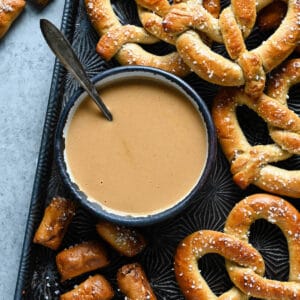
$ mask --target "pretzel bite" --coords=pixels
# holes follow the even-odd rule
[[[5,35],[14,21],[24,9],[26,3],[25,0],[0,0],[0,39]]]
[[[106,221],[101,221],[96,225],[96,229],[99,235],[107,242],[118,252],[122,255],[129,257],[133,257],[142,251],[146,247],[146,242],[143,236],[139,232],[134,229],[129,228],[122,226],[117,225]]]
[[[71,278],[78,276],[87,272],[91,271],[107,266],[109,262],[106,251],[100,243],[96,241],[88,241],[71,247],[60,252],[56,257],[56,264],[59,272],[61,276],[61,282]]]
[[[114,294],[114,292],[110,284],[105,278],[104,276],[100,275],[96,274],[98,275],[92,276],[90,277],[75,288],[72,290],[60,296],[60,300],[82,300],[80,299],[89,300],[109,300],[113,298]]]
[[[136,300],[155,300],[157,299],[140,264],[136,263],[125,265],[118,270],[117,275],[117,279],[118,285],[122,293],[124,293],[127,298],[125,299]]]
[[[73,202],[67,199],[60,197],[54,197],[51,201],[45,210],[43,218],[35,234],[33,241],[35,243],[40,244],[51,249],[56,250],[60,247],[61,243],[69,225],[72,219],[75,214],[75,206]]]

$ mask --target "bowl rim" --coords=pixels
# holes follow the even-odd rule
[[[85,208],[95,216],[118,224],[132,226],[146,226],[158,223],[175,216],[181,212],[185,208],[196,193],[204,184],[212,168],[217,152],[217,140],[216,133],[213,121],[207,105],[198,93],[186,82],[182,79],[170,73],[157,68],[141,66],[119,66],[103,71],[90,79],[95,84],[107,78],[122,73],[136,72],[161,76],[165,78],[170,82],[178,86],[194,101],[202,117],[206,127],[208,144],[206,164],[198,181],[191,191],[180,201],[173,206],[165,210],[145,216],[140,216],[120,215],[103,209],[100,204],[90,201],[87,197],[71,179],[67,171],[67,167],[64,158],[65,140],[63,136],[65,125],[68,119],[68,115],[76,101],[80,98],[82,94],[86,93],[81,87],[76,90],[66,103],[60,114],[57,125],[54,138],[54,158],[57,165],[63,182],[65,186],[74,198]]]

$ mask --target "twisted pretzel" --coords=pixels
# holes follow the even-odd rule
[[[256,270],[259,274],[263,275],[264,271],[264,264],[263,259],[259,253],[250,245],[230,235],[224,233],[208,230],[203,230],[194,233],[185,238],[179,245],[176,251],[174,268],[175,270],[176,279],[182,292],[187,300],[192,299],[215,299],[217,298],[211,290],[199,272],[198,267],[198,260],[207,253],[216,253],[244,267],[244,273],[246,274],[251,270]],[[221,299],[244,299],[243,294],[237,289],[234,287],[219,297]]]
[[[253,269],[249,269],[246,274],[244,268],[235,264],[228,260],[226,263],[226,267],[232,281],[238,288],[246,294],[263,299],[300,299],[300,259],[299,255],[300,251],[300,215],[294,207],[282,198],[266,194],[254,194],[242,200],[233,208],[228,217],[225,225],[224,232],[242,241],[248,242],[249,231],[252,223],[259,219],[264,219],[278,226],[282,231],[286,239],[288,245],[290,266],[289,275],[289,282],[281,282],[264,278]]]
[[[273,1],[255,0],[244,1],[240,0],[231,1],[231,5],[222,11],[218,20],[209,13],[197,2],[191,0],[183,3],[173,5],[171,9],[164,19],[163,24],[166,30],[180,34],[176,42],[176,47],[186,64],[190,66],[192,70],[205,80],[224,86],[240,86],[245,85],[245,92],[253,97],[257,97],[262,93],[265,83],[265,73],[269,72],[287,58],[291,52],[295,49],[300,38],[300,0],[288,0],[288,11],[279,28],[263,43],[258,48],[248,51],[245,45],[244,40],[251,32],[256,20],[256,13]],[[192,27],[201,32],[205,32],[211,39],[217,42],[223,42],[231,59],[235,61],[235,63],[214,52],[204,44],[197,32],[193,30],[188,30]]]
[[[299,256],[300,244],[300,215],[296,209],[283,199],[278,197],[266,194],[255,194],[240,201],[233,209],[228,216],[225,227],[225,233],[208,230],[204,230],[193,233],[184,239],[180,244],[177,249],[175,257],[175,275],[180,288],[186,299],[217,299],[199,272],[197,260],[207,253],[216,253],[226,258],[226,268],[235,287],[231,289],[219,297],[219,299],[248,299],[250,296],[265,299],[300,299],[300,260]],[[263,218],[279,226],[286,237],[288,245],[290,261],[290,267],[289,282],[284,282],[263,278],[264,270],[264,262],[260,254],[248,242],[249,229],[252,223],[259,218]]]
[[[272,77],[270,82],[268,86],[267,94],[271,97],[275,99],[287,107],[288,91],[290,87],[300,82],[300,59],[295,59],[289,61],[282,65],[281,69]],[[298,121],[297,124],[293,123],[293,119],[288,120],[288,121],[288,128],[286,129],[281,128],[278,126],[269,126],[270,135],[274,141],[284,149],[294,154],[300,154],[300,129]],[[277,118],[276,113],[272,117]]]
[[[212,110],[212,114],[222,148],[225,155],[231,164],[231,170],[234,182],[242,188],[246,188],[248,185],[253,184],[266,191],[296,198],[300,196],[300,171],[291,171],[283,169],[270,165],[272,163],[284,160],[290,157],[295,153],[299,153],[299,143],[300,118],[286,106],[286,94],[290,85],[299,82],[299,60],[294,60],[287,64],[288,68],[280,73],[286,75],[279,79],[275,74],[275,78],[270,85],[269,94],[275,96],[279,96],[280,101],[265,94],[255,101],[238,88],[225,88],[221,90],[215,98]],[[267,122],[271,130],[271,135],[280,145],[275,144],[251,146],[247,140],[239,125],[236,114],[236,107],[244,104],[254,111]],[[284,150],[281,145],[285,148],[292,151],[293,153]],[[292,74],[297,75],[288,78],[287,76]]]
[[[149,34],[145,29],[131,25],[122,26],[112,8],[110,0],[85,0],[87,12],[95,29],[101,37],[96,49],[97,52],[106,59],[109,59],[114,56],[120,64],[125,65],[129,64],[150,66],[162,69],[180,76],[184,76],[190,72],[189,68],[183,61],[177,52],[173,52],[169,54],[161,56],[155,55],[148,52],[136,43],[152,44],[160,40]]]

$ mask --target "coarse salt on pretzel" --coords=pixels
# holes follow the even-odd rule
[[[102,220],[97,223],[96,228],[97,232],[105,241],[109,243],[112,248],[113,248],[122,255],[129,257],[133,257],[143,251],[146,246],[146,242],[142,234],[135,229],[123,226],[118,225],[107,221]]]
[[[245,274],[251,270],[255,270],[259,274],[264,274],[264,264],[263,259],[256,249],[247,243],[239,239],[227,234],[210,230],[202,230],[191,234],[184,239],[179,245],[176,251],[174,268],[175,270],[176,279],[181,290],[187,300],[202,299],[219,299],[211,290],[199,271],[198,266],[198,260],[207,253],[215,253],[221,255],[227,259],[234,262],[239,265],[242,266]],[[244,294],[234,287],[219,297],[222,299],[234,299],[238,300],[243,299],[247,299]]]
[[[26,4],[25,0],[0,0],[0,39],[4,36],[11,26],[12,24],[15,20],[20,14],[23,10]]]
[[[122,293],[126,295],[125,299],[138,300],[155,300],[157,299],[150,284],[142,267],[139,263],[131,263],[126,265],[125,265],[120,268],[117,273],[117,282],[120,289]]]
[[[283,64],[277,72],[273,74],[269,83],[268,84],[268,88],[266,94],[275,99],[280,103],[287,106],[288,94],[289,89],[294,85],[300,83],[300,59],[293,59]],[[293,123],[293,119],[288,120],[289,130],[286,130],[277,126],[269,126],[270,134],[273,140],[284,149],[292,153],[296,154],[300,154],[300,127]],[[278,116],[274,113],[274,119]]]
[[[290,157],[295,153],[297,148],[294,137],[298,135],[300,128],[300,118],[291,110],[286,106],[286,93],[290,85],[276,83],[274,80],[270,91],[276,94],[275,98],[262,94],[260,98],[255,101],[238,88],[224,88],[219,92],[214,100],[212,111],[213,118],[217,131],[219,140],[224,153],[231,164],[231,170],[234,182],[242,188],[246,188],[248,185],[253,184],[266,191],[295,198],[300,197],[300,170],[287,170],[270,165],[272,163],[284,160]],[[286,151],[279,145],[275,144],[251,146],[241,129],[236,116],[236,108],[242,105],[246,105],[264,119],[273,132],[273,136],[278,135],[277,141],[287,148],[293,148],[293,153]],[[276,96],[284,95],[284,101],[278,101]],[[292,85],[295,79],[290,78],[285,81]],[[298,65],[297,60],[290,63],[294,67]]]
[[[110,57],[112,52],[115,53],[115,57],[120,64],[125,65],[140,65],[156,67],[175,74],[179,76],[185,76],[190,72],[190,68],[185,64],[177,52],[173,52],[169,54],[160,56],[148,52],[136,43],[150,42],[154,42],[158,41],[152,37],[145,31],[134,26],[130,27],[130,33],[126,34],[128,27],[123,27],[113,10],[110,0],[85,0],[87,12],[95,29],[101,37],[97,45],[97,51],[103,54],[106,48],[110,51],[113,51],[104,56]],[[123,33],[121,43],[118,39],[119,36],[118,31]],[[112,43],[111,47],[107,47],[106,44],[109,39]],[[109,38],[110,35],[115,35],[116,39]],[[113,47],[115,43],[117,47]]]
[[[246,294],[263,299],[300,299],[300,214],[293,206],[283,199],[279,197],[267,194],[254,194],[240,201],[231,211],[226,221],[224,232],[244,242],[248,242],[250,226],[258,219],[264,219],[278,226],[282,231],[286,239],[288,245],[290,266],[289,271],[289,282],[283,282],[264,278],[255,271],[250,269],[245,273],[244,268],[234,264],[229,260],[226,261],[227,270],[233,283]]]
[[[175,33],[177,31],[179,35],[176,44],[177,49],[184,60],[199,76],[208,81],[214,83],[224,86],[238,86],[245,85],[245,91],[253,97],[257,97],[263,92],[265,81],[265,73],[269,72],[283,61],[294,50],[298,43],[300,38],[300,0],[288,0],[288,11],[279,28],[265,41],[258,47],[250,51],[247,50],[244,41],[251,32],[256,20],[256,12],[272,2],[263,0],[253,1],[236,0],[231,2],[231,5],[222,11],[219,19],[216,19],[203,8],[199,3],[192,1],[173,5],[169,12],[164,19],[163,24],[166,29]],[[233,61],[227,59],[220,55],[215,53],[203,43],[198,33],[190,28],[205,32],[212,40],[225,43],[226,48],[229,55]]]

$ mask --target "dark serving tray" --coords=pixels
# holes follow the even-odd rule
[[[149,243],[144,252],[132,259],[122,258],[112,251],[110,266],[100,271],[113,284],[116,294],[115,300],[124,298],[117,289],[115,276],[117,269],[125,263],[137,261],[142,264],[158,299],[183,299],[175,280],[173,269],[173,256],[178,243],[189,234],[200,229],[209,229],[222,231],[227,215],[235,204],[246,196],[260,191],[253,186],[243,191],[233,183],[228,163],[219,147],[217,159],[212,172],[202,190],[198,192],[189,206],[181,215],[162,223],[146,228],[141,228]],[[61,284],[55,265],[56,252],[32,243],[33,235],[41,220],[45,207],[53,196],[57,195],[71,197],[63,185],[53,158],[53,142],[56,125],[62,107],[78,87],[77,83],[68,75],[58,62],[56,62],[53,77],[36,174],[18,278],[14,299],[59,299],[59,295],[71,289],[91,274],[87,274]],[[119,65],[114,61],[106,63],[95,53],[95,47],[98,37],[91,25],[86,14],[83,0],[66,0],[62,23],[62,30],[73,45],[90,77],[104,70]],[[260,219],[251,228],[250,241],[262,254],[266,263],[266,277],[287,281],[289,269],[289,258],[285,239],[278,227]],[[219,295],[232,286],[224,267],[224,259],[217,255],[210,254],[203,257],[199,262],[202,274],[214,292]],[[85,240],[98,238],[95,229],[96,218],[80,207],[64,239],[61,249]],[[256,114],[245,108],[240,108],[238,118],[251,144],[262,144],[270,142],[266,125]],[[186,79],[202,97],[210,108],[212,100],[217,91],[218,87],[208,83],[191,73]],[[134,0],[113,0],[114,7],[123,23],[138,23]],[[289,105],[300,114],[299,102],[300,98],[299,87],[291,88]],[[249,49],[257,46],[265,37],[255,29],[253,34],[246,40]],[[300,169],[300,158],[295,156],[279,165],[289,169]],[[170,46],[160,43],[154,46],[147,46],[148,50],[161,54],[170,51]],[[224,48],[218,44],[214,50],[224,54]],[[288,199],[300,210],[299,200]],[[227,5],[229,1],[222,1],[223,5]]]

